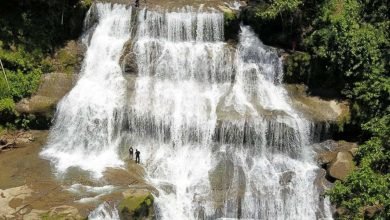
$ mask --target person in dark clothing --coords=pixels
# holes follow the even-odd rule
[[[135,7],[137,7],[138,9],[139,5],[139,0],[135,0]]]
[[[133,149],[131,146],[129,149],[129,158],[132,159],[133,159]]]
[[[140,150],[139,152],[137,148],[135,152],[136,156],[136,163],[140,164]]]

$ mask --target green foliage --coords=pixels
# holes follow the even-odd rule
[[[314,30],[305,40],[305,44],[313,55],[313,59],[318,63],[324,64],[320,70],[323,75],[334,75],[344,81],[344,84],[342,93],[353,101],[353,122],[357,124],[367,121],[374,117],[381,116],[389,104],[390,85],[389,74],[386,70],[388,63],[388,56],[383,48],[389,47],[388,30],[383,28],[383,25],[368,23],[364,22],[362,12],[364,15],[363,6],[356,0],[332,0],[323,5],[321,16],[314,21]]]
[[[28,0],[24,1],[0,1],[0,13],[3,17],[0,20],[0,39],[4,41],[7,47],[12,47],[12,45],[24,45],[27,51],[31,51],[38,49],[44,52],[53,52],[56,47],[62,45],[66,40],[78,37],[79,33],[81,32],[83,19],[86,11],[91,4],[91,0],[71,0],[67,1],[59,0]]]
[[[27,73],[23,73],[22,71],[18,70],[17,72],[7,71],[7,74],[9,78],[11,90],[11,94],[13,98],[17,101],[23,98],[24,97],[29,96],[34,93],[37,89],[39,85],[40,79],[42,72],[40,69],[35,69]]]
[[[73,51],[69,51],[65,49],[62,49],[58,52],[57,59],[59,63],[60,64],[58,70],[67,73],[71,74],[74,70],[74,67],[77,62],[78,62],[77,57],[77,53],[76,55]]]
[[[311,58],[310,54],[303,52],[295,52],[287,57],[287,59],[285,63],[285,71],[284,80],[289,83],[295,83],[306,82],[309,80],[310,72],[310,62]]]
[[[233,21],[237,19],[238,19],[237,14],[231,10],[228,10],[224,11],[224,16],[225,24],[228,24]]]
[[[284,13],[293,13],[297,11],[298,7],[302,4],[304,0],[273,0],[269,2],[271,3],[269,4],[268,4],[258,10],[257,15],[258,16],[263,19],[273,19],[278,16],[279,16]]]
[[[42,72],[40,62],[42,55],[40,52],[35,51],[31,53],[26,52],[22,47],[18,47],[11,50],[5,50],[0,43],[0,58],[4,66],[10,89],[8,89],[8,85],[6,85],[5,78],[3,74],[0,83],[0,89],[1,93],[0,98],[10,97],[17,101],[24,97],[28,96],[35,92],[38,86]]]
[[[87,9],[92,5],[93,1],[94,0],[80,0],[82,1],[78,1],[80,2],[78,3],[81,8],[86,9]]]
[[[4,73],[1,69],[0,86],[0,123],[8,127],[13,126],[9,123],[16,123],[18,115],[15,109],[15,102],[34,93],[38,88],[42,72],[42,66],[41,61],[43,54],[38,50],[27,52],[23,46],[14,46],[9,49],[5,49],[1,40],[0,42],[0,60],[2,61],[4,68]],[[26,123],[21,123],[23,128],[26,128]],[[7,77],[8,83],[6,80]]]
[[[0,101],[0,124],[4,124],[8,121],[13,120],[15,116],[15,104],[12,98],[1,98]]]
[[[389,144],[390,130],[390,113],[388,110],[384,115],[383,117],[378,118],[374,118],[372,119],[368,122],[362,125],[363,129],[369,132],[374,136],[376,136],[382,139],[387,144]]]
[[[15,110],[14,111],[15,107],[15,104],[11,98],[2,98],[4,99],[0,99],[0,113],[4,113],[13,114]]]
[[[377,210],[372,217],[378,219],[387,219],[390,217],[389,213],[390,199],[389,195],[390,191],[390,175],[381,175],[374,172],[368,167],[364,166],[359,169],[348,176],[345,182],[337,181],[333,188],[328,193],[329,196],[332,203],[337,204],[338,208],[342,208],[346,212],[339,218],[348,219],[362,219],[365,215],[366,209],[373,206],[377,207]]]

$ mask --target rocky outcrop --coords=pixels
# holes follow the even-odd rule
[[[154,198],[152,194],[147,190],[138,190],[132,189],[126,191],[122,193],[124,198],[119,204],[119,208],[120,218],[123,220],[140,219],[145,220],[150,219],[154,219],[155,214],[154,211]]]
[[[133,50],[133,42],[131,41],[129,41],[125,44],[123,54],[120,59],[120,62],[123,72],[127,74],[132,74],[137,75],[138,73],[138,66],[136,61],[136,56]]]
[[[234,174],[234,165],[232,161],[227,159],[223,160],[221,160],[218,164],[213,170],[209,172],[209,179],[212,190],[217,190],[224,191],[228,190],[231,186]]]
[[[218,210],[222,210],[226,201],[235,201],[239,203],[243,197],[245,193],[246,189],[246,180],[244,172],[241,166],[235,166],[233,162],[228,155],[224,153],[220,153],[217,160],[220,162],[216,165],[213,169],[209,171],[209,179],[213,200],[213,206]],[[220,211],[217,211],[217,216],[221,216]]]
[[[364,207],[364,216],[368,218],[369,219],[373,218],[377,213],[383,211],[384,207],[385,206],[378,204],[373,205]]]
[[[327,175],[328,179],[335,180],[333,179],[343,180],[355,169],[355,165],[353,161],[353,157],[357,151],[357,144],[344,141],[340,141],[336,142],[336,141],[329,140],[318,144],[314,144],[314,149],[317,153],[316,159],[319,164],[327,170]]]
[[[353,157],[351,153],[346,151],[341,151],[343,152],[338,152],[336,158],[332,160],[330,164],[328,164],[328,172],[331,177],[341,180],[345,180],[346,177],[353,171],[355,166],[353,161]]]
[[[25,114],[34,114],[46,116],[52,116],[56,106],[56,103],[72,88],[74,75],[70,74],[63,73],[57,72],[46,74],[43,76],[41,84],[36,94],[30,98],[21,100],[16,106],[16,110],[20,113]]]
[[[321,97],[309,96],[307,93],[307,88],[305,85],[295,84],[289,84],[285,86],[292,100],[294,107],[301,112],[302,112],[309,118],[314,121],[326,121],[330,123],[334,123],[338,125],[343,123],[349,120],[350,116],[349,107],[347,102],[342,102],[335,100],[326,100],[319,98]]]
[[[67,43],[63,48],[62,48],[57,51],[54,56],[49,62],[51,62],[52,66],[53,66],[54,72],[60,72],[69,74],[73,74],[78,72],[80,71],[84,53],[86,49],[84,45],[79,42],[73,40],[68,42]]]
[[[345,101],[333,100],[326,100],[316,96],[309,96],[307,90],[307,86],[300,84],[289,84],[285,85],[286,90],[287,88],[288,93],[291,98],[291,102],[295,109],[304,114],[304,116],[312,121],[313,131],[313,140],[317,142],[332,138],[333,137],[341,132],[343,132],[346,124],[350,121],[350,114],[349,103]]]

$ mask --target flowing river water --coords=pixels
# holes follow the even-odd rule
[[[157,219],[332,219],[327,199],[323,199],[319,189],[314,183],[319,169],[313,159],[313,153],[310,145],[313,141],[313,124],[293,108],[289,96],[281,83],[283,76],[282,61],[275,49],[265,46],[248,26],[241,26],[237,44],[224,42],[224,13],[211,9],[204,10],[188,7],[171,11],[159,10],[135,10],[128,6],[97,3],[88,14],[83,42],[88,46],[79,78],[74,88],[58,105],[54,125],[51,130],[48,143],[40,155],[53,161],[57,174],[65,173],[70,167],[77,167],[89,171],[98,179],[107,167],[122,167],[128,146],[141,150],[141,161],[146,171],[146,180],[160,192],[155,198]],[[121,65],[121,56],[131,56],[134,73],[125,73]],[[102,219],[99,213],[107,213],[107,205],[103,204],[89,216],[93,219]],[[111,210],[109,215],[114,219],[119,218],[116,210]]]

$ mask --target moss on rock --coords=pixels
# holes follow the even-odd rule
[[[238,38],[239,29],[240,19],[239,12],[237,11],[235,11],[225,6],[219,6],[219,9],[223,12],[224,16],[224,22],[225,36],[225,40],[234,39],[232,40],[237,40]]]
[[[125,198],[120,202],[119,206],[119,210],[121,219],[127,220],[128,219],[154,219],[154,198],[152,194],[150,192],[146,191],[140,191],[142,192],[135,191],[137,192],[130,192],[124,193]]]

